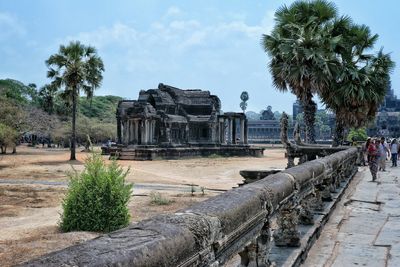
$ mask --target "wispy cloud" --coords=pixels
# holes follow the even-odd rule
[[[195,19],[185,19],[176,16],[184,14],[182,10],[171,6],[159,20],[155,21],[146,28],[140,30],[132,24],[121,22],[117,22],[109,27],[102,27],[90,32],[82,32],[74,36],[70,36],[58,42],[64,43],[74,40],[79,40],[86,44],[90,44],[98,48],[100,54],[106,62],[108,69],[117,68],[124,72],[147,75],[143,73],[165,72],[166,71],[183,73],[183,62],[192,61],[192,67],[211,69],[225,75],[229,72],[230,66],[226,67],[226,57],[230,58],[229,53],[241,52],[248,43],[257,44],[262,34],[271,31],[273,23],[273,13],[269,12],[258,23],[251,25],[240,19],[231,17],[211,24],[206,24]]]
[[[182,14],[182,12],[179,8],[175,6],[172,6],[168,8],[164,16],[164,18],[172,17],[177,16]]]
[[[25,35],[26,31],[21,22],[14,16],[10,14],[6,13],[0,13],[0,41],[8,38],[15,37],[20,37],[24,35]]]

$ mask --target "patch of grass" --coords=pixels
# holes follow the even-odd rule
[[[153,205],[168,205],[174,202],[173,200],[169,199],[158,192],[152,191],[150,194],[150,203]]]
[[[224,157],[220,155],[213,153],[215,154],[210,154],[208,157],[208,158],[213,159],[222,158]]]

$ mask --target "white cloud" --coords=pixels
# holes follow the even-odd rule
[[[76,40],[80,40],[81,42],[93,45],[100,49],[100,48],[105,47],[109,45],[117,44],[123,46],[129,46],[138,40],[138,35],[137,31],[133,28],[126,25],[122,23],[117,22],[110,28],[102,27],[92,32],[84,32],[80,33],[76,36],[70,36],[66,38],[66,41]]]
[[[0,40],[4,40],[8,38],[17,36],[20,37],[24,35],[25,35],[26,31],[19,20],[14,16],[11,15],[7,13],[0,13]]]
[[[139,29],[130,24],[118,22],[110,27],[102,27],[90,32],[82,32],[75,36],[68,36],[62,43],[72,40],[79,40],[84,43],[93,45],[99,49],[99,53],[113,62],[104,62],[109,66],[118,68],[129,73],[142,72],[148,72],[175,71],[179,71],[188,60],[195,60],[194,64],[202,68],[211,68],[224,74],[228,73],[227,68],[234,68],[234,66],[225,67],[227,59],[223,57],[241,45],[250,43],[258,45],[258,41],[263,33],[267,33],[271,30],[273,23],[273,13],[267,13],[258,24],[251,25],[242,20],[236,19],[228,21],[220,21],[213,24],[206,24],[194,19],[174,19],[171,15],[183,14],[177,7],[171,7],[161,19],[152,23],[147,29]],[[168,15],[169,19],[164,19]]]
[[[182,13],[182,12],[179,8],[175,6],[170,6],[172,7],[169,7],[164,16],[164,18],[165,18],[181,15]]]

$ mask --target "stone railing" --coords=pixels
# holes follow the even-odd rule
[[[303,143],[300,137],[300,126],[296,123],[293,134],[295,143],[290,142],[288,138],[288,116],[284,111],[281,118],[281,142],[284,146],[286,150],[286,154],[288,161],[287,168],[295,166],[295,158],[299,158],[299,165],[307,161],[315,159],[318,157],[322,157],[350,148],[345,146],[333,147],[326,145],[313,144]]]
[[[240,266],[269,266],[268,254],[270,250],[272,237],[270,224],[272,218],[276,219],[279,228],[274,231],[273,238],[276,246],[299,246],[298,223],[313,224],[313,212],[323,207],[323,200],[331,201],[330,193],[335,191],[339,186],[356,172],[357,148],[349,149],[284,170],[260,180],[229,191],[172,214],[160,215],[86,242],[41,257],[24,264],[24,266],[221,266],[234,256],[239,254],[241,261]]]

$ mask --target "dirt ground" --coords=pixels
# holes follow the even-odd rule
[[[69,150],[34,148],[23,146],[19,146],[16,154],[0,155],[0,260],[1,266],[11,266],[37,257],[41,255],[73,245],[98,236],[98,233],[80,232],[63,233],[59,231],[57,226],[61,211],[61,202],[67,188],[68,178],[66,173],[75,169],[79,171],[84,169],[84,160],[88,154],[83,152],[77,152],[77,161],[69,162]],[[283,149],[267,149],[263,158],[242,157],[218,158],[202,158],[175,160],[141,161],[118,161],[125,168],[131,168],[126,181],[134,183],[133,195],[129,204],[133,223],[161,213],[171,213],[218,194],[237,186],[243,180],[238,171],[244,169],[267,169],[284,168],[286,163]],[[152,204],[150,194],[157,192],[170,201],[169,205],[162,205]],[[106,162],[109,158],[104,156]]]

